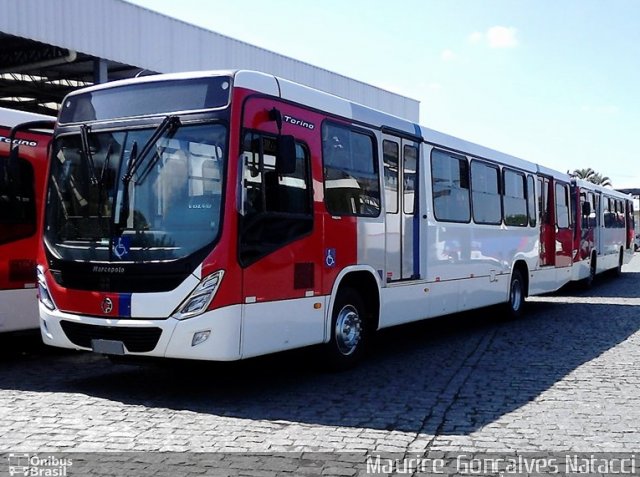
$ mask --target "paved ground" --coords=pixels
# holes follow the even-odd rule
[[[340,453],[342,460],[331,469],[308,464],[305,473],[351,475],[362,470],[361,459],[350,468],[350,453],[383,452],[401,455],[447,452],[520,451],[563,452],[638,451],[640,460],[640,259],[637,255],[620,278],[602,277],[588,293],[572,287],[552,296],[531,298],[526,316],[516,322],[500,322],[493,308],[385,331],[369,359],[355,370],[332,375],[319,370],[312,352],[288,353],[234,364],[208,365],[115,366],[99,355],[48,351],[26,340],[3,340],[0,355],[0,452],[174,451]],[[246,475],[300,475],[302,467],[287,463],[275,469],[257,461],[248,462]]]

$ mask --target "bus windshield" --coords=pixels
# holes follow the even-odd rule
[[[155,127],[118,131],[63,134],[55,140],[51,166],[49,192],[46,209],[45,240],[50,253],[62,260],[133,263],[167,261],[183,258],[211,244],[217,237],[220,230],[222,185],[224,173],[226,146],[226,126],[218,124],[181,125],[176,126],[160,135]],[[124,177],[132,172],[131,163],[137,163],[132,177]],[[139,153],[143,148],[148,152],[142,157]]]

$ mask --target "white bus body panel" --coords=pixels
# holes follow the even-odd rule
[[[185,299],[198,285],[200,281],[195,275],[190,274],[180,285],[173,290],[165,292],[143,293],[133,293],[131,296],[131,316],[138,318],[164,318],[171,315]]]
[[[241,357],[246,358],[321,343],[325,334],[325,311],[327,298],[323,296],[319,297],[314,296],[300,299],[247,304],[243,305]],[[322,304],[318,309],[313,306],[317,303]]]
[[[530,271],[529,291],[529,295],[537,295],[552,292],[557,290],[569,282],[572,277],[573,268],[569,267],[557,268],[553,266],[546,267],[542,267]]]
[[[572,268],[572,281],[579,281],[588,278],[590,272],[591,262],[591,258],[581,260],[573,263]]]
[[[386,268],[385,245],[385,226],[382,215],[377,219],[359,217],[357,220],[357,258],[358,264],[362,264],[371,267],[380,274]]]
[[[38,328],[38,306],[37,293],[36,289],[15,289],[0,291],[0,333],[25,330]]]

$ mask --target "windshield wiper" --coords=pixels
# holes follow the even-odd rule
[[[122,178],[122,182],[127,186],[152,148],[158,140],[168,132],[171,137],[181,124],[180,120],[178,116],[166,116],[142,147],[139,154],[134,155],[133,150],[125,173]],[[140,177],[141,182],[155,164],[155,159],[146,167]],[[159,157],[159,153],[154,156]]]
[[[177,130],[181,125],[180,119],[176,116],[168,117],[167,125],[157,135],[156,142],[166,134],[166,138],[172,138],[175,134]],[[141,173],[137,182],[138,184],[142,184],[164,152],[166,146],[160,148],[159,146],[158,148]],[[140,162],[141,164],[149,151],[142,151],[145,152],[145,156],[140,157]]]
[[[96,176],[95,170],[95,166],[88,139],[88,135],[90,131],[90,126],[84,124],[80,127],[81,143],[81,147],[83,154],[87,160],[89,172],[89,177],[90,183],[94,186],[98,184],[98,180]]]
[[[123,193],[118,215],[118,222],[115,224],[116,228],[116,233],[119,237],[126,227],[129,216],[129,186],[131,178],[133,174],[130,169],[132,169],[132,164],[136,164],[138,156],[137,149],[138,151],[137,143],[135,140],[132,145],[131,152],[129,156],[129,161],[126,173],[122,178],[123,184]]]
[[[105,174],[108,168],[113,146],[113,142],[110,142],[106,152],[106,155],[101,172],[99,181],[98,198],[98,217],[102,219],[102,209],[104,201],[103,195]]]
[[[123,186],[123,193],[120,205],[116,230],[117,235],[121,235],[126,227],[130,212],[129,186],[131,181],[146,157],[157,142],[162,137],[167,133],[172,136],[181,124],[178,116],[172,116],[170,115],[165,117],[154,131],[138,153],[138,146],[136,141],[133,142],[129,159],[125,173],[122,178]],[[152,161],[144,170],[143,173],[137,183],[140,183],[152,168],[157,159]],[[160,157],[156,152],[155,158]]]

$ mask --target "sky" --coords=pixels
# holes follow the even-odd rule
[[[640,187],[640,155],[635,147],[640,134],[640,0],[202,0],[128,0],[134,3],[216,32],[420,101],[420,124],[561,171],[590,167],[611,179],[614,188]]]

